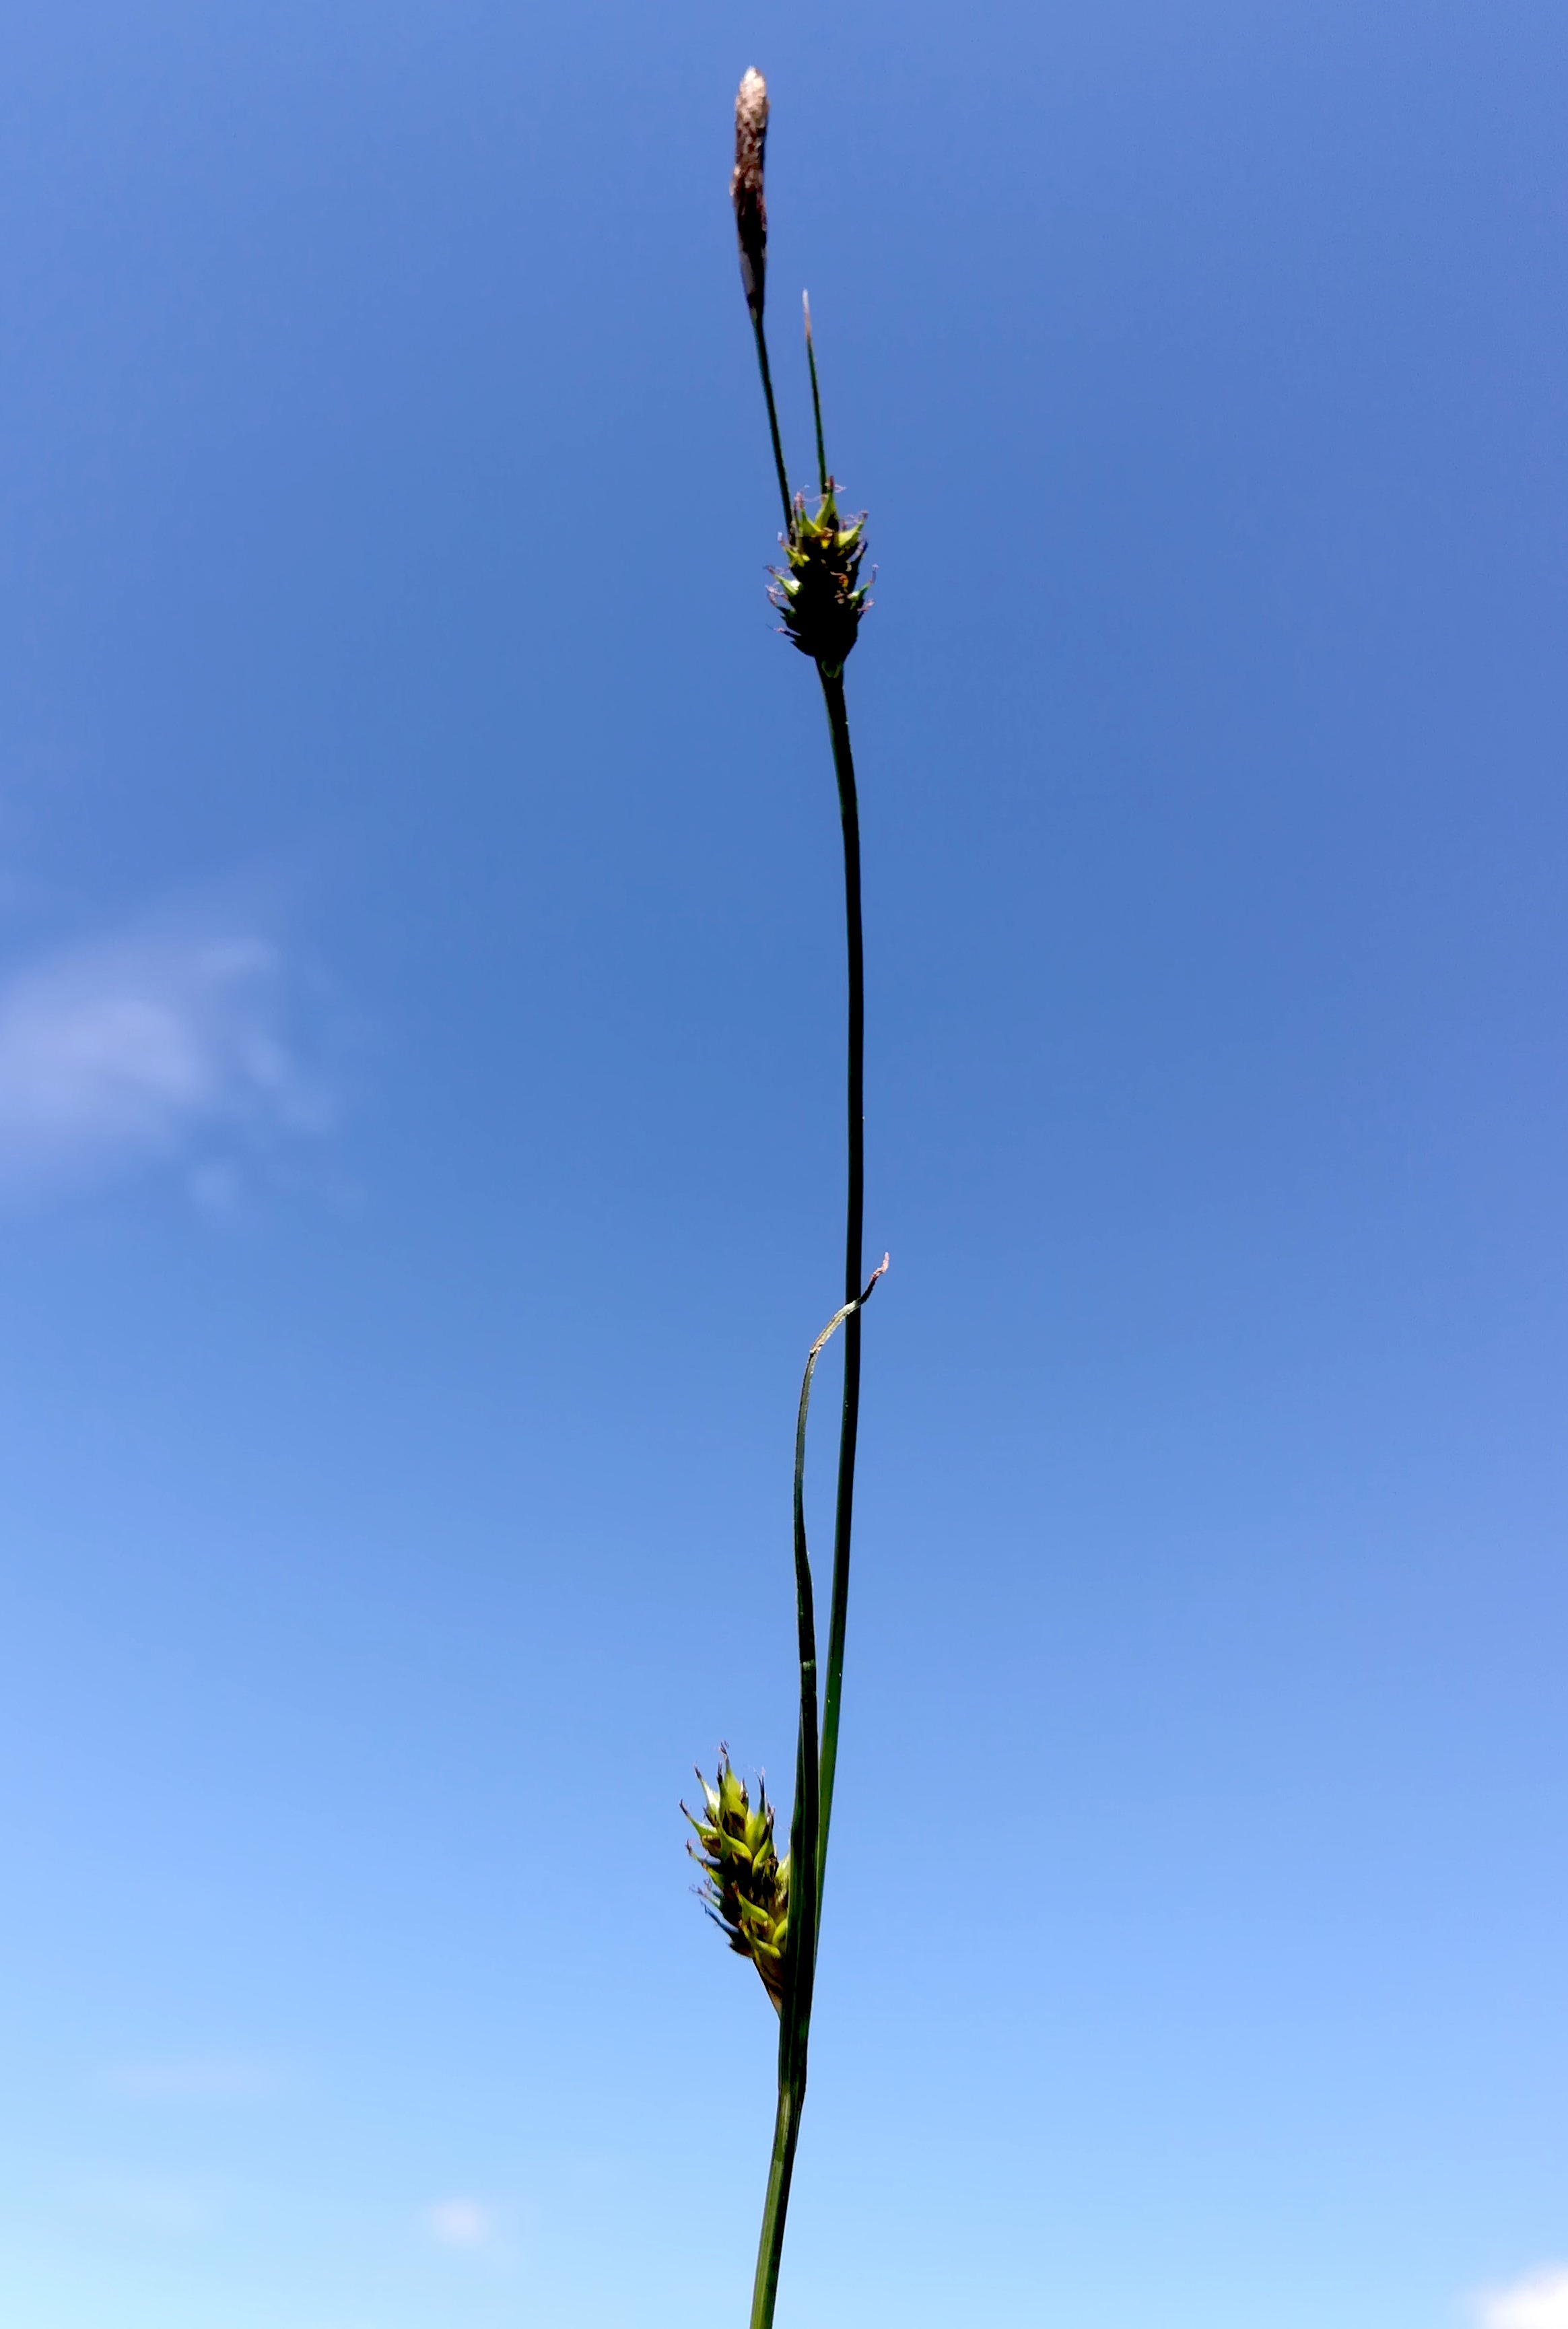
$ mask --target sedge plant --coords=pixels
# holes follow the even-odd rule
[[[723,1748],[713,1783],[702,1779],[702,1807],[690,1813],[706,1906],[735,1953],[751,1959],[779,2016],[778,2098],[749,2329],[772,2329],[789,2194],[807,2083],[808,2042],[828,1842],[838,1758],[861,1374],[861,1312],[887,1265],[886,1256],[864,1284],[864,978],[858,804],[843,673],[869,600],[861,579],[864,518],[842,516],[827,466],[809,303],[803,301],[817,457],[817,506],[789,486],[773,389],[764,318],[767,235],[763,164],[770,102],[763,77],[752,69],[742,77],[735,104],[735,163],[732,184],[742,284],[755,342],[784,526],[770,592],[785,636],[815,664],[827,716],[843,835],[847,976],[846,1184],[843,1301],[809,1350],[798,1399],[794,1451],[793,1537],[799,1696],[795,1783],[787,1853],[777,1852],[774,1811],[760,1781],[755,1803]],[[815,1593],[803,1512],[807,1430],[813,1376],[827,1343],[843,1331],[844,1369],[826,1665],[819,1700]]]

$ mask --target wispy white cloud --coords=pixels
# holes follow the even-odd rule
[[[421,2225],[429,2238],[445,2248],[472,2251],[494,2249],[500,2241],[502,2228],[497,2212],[487,2203],[471,2197],[448,2197],[428,2205],[420,2213]]]
[[[223,2213],[229,2192],[221,2180],[203,2174],[156,2174],[115,2170],[87,2178],[79,2195],[91,2216],[116,2228],[162,2239],[181,2240],[212,2230]]]
[[[1479,2301],[1478,2318],[1480,2329],[1568,2329],[1568,2266],[1558,2265],[1543,2268],[1513,2285],[1486,2293]]]
[[[236,1158],[324,1128],[331,1112],[323,1089],[305,1072],[285,1030],[285,968],[277,948],[251,934],[141,929],[50,957],[0,977],[0,1195],[33,1196],[88,1185],[151,1163],[180,1165],[195,1201],[211,1210],[227,1209],[239,1186]]]
[[[245,2102],[267,2099],[284,2092],[291,2081],[285,2065],[264,2056],[214,2054],[138,2059],[112,2063],[105,2071],[103,2082],[111,2093],[136,2099],[204,2102]]]

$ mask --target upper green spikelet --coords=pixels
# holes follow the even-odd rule
[[[839,674],[855,643],[861,618],[870,603],[868,590],[857,580],[864,552],[864,514],[849,520],[840,515],[835,497],[835,480],[828,476],[815,514],[808,511],[804,494],[795,495],[789,534],[782,541],[787,564],[773,570],[769,596],[784,618],[780,627],[799,650],[816,661],[826,677]]]
[[[722,1747],[716,1777],[712,1787],[698,1769],[704,1807],[700,1815],[681,1806],[698,1839],[687,1847],[704,1872],[700,1893],[708,1914],[727,1936],[732,1950],[753,1962],[776,2010],[782,2011],[786,1970],[789,1859],[779,1859],[774,1846],[774,1812],[760,1782],[754,1809],[745,1784],[732,1768],[727,1749]]]

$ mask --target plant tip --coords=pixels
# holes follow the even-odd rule
[[[770,107],[765,79],[755,68],[748,68],[739,85],[735,105],[735,162],[730,184],[737,230],[742,285],[752,320],[760,325],[763,310],[765,285],[767,224],[764,193],[764,154]]]

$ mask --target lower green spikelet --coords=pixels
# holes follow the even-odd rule
[[[777,2011],[782,2009],[789,1900],[789,1857],[779,1860],[774,1846],[774,1811],[760,1781],[756,1808],[752,1809],[747,1787],[731,1767],[727,1748],[723,1747],[714,1785],[697,1773],[705,1803],[703,1816],[681,1806],[698,1839],[687,1848],[702,1869],[704,1881],[698,1890],[709,1915],[727,1936],[731,1949],[752,1961]]]

